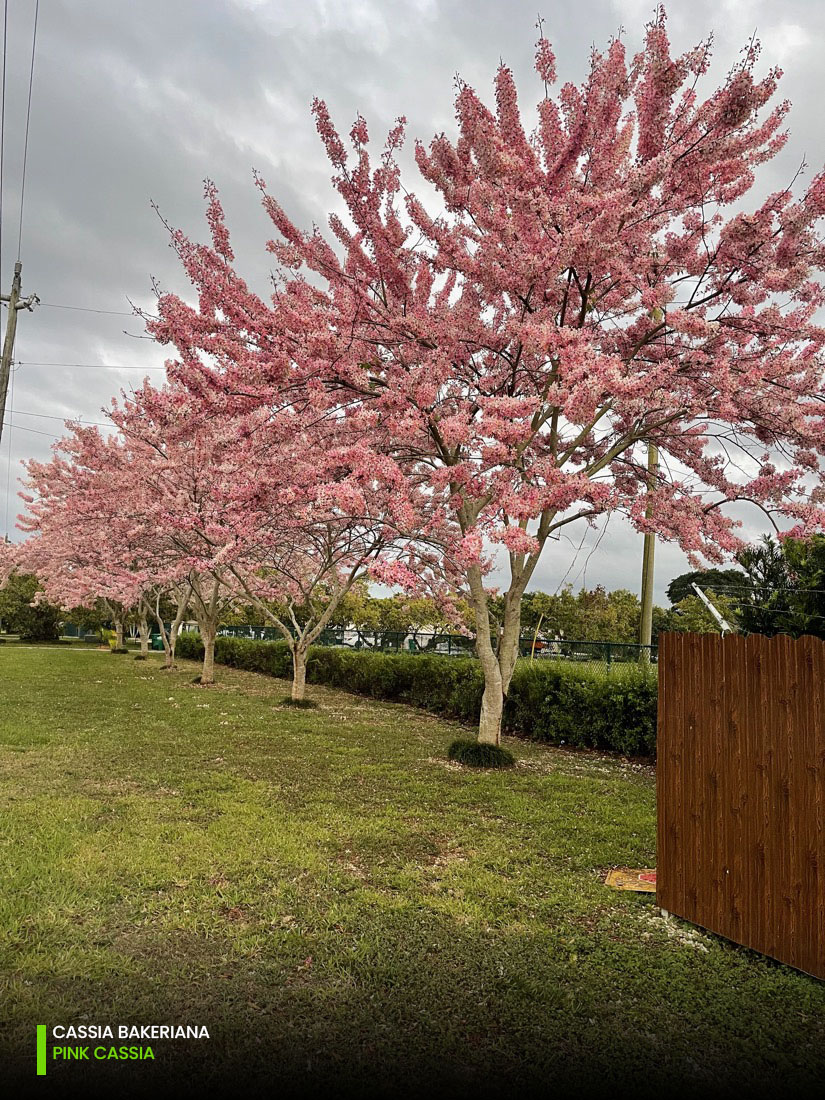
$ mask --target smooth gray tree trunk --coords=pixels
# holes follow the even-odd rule
[[[294,646],[292,651],[293,669],[293,676],[291,694],[292,700],[299,701],[305,699],[306,669],[306,660],[307,652],[305,648],[298,646]]]
[[[204,656],[200,682],[203,685],[214,683],[214,656],[216,632],[215,628],[210,626],[205,628],[201,626],[201,636],[204,647]]]

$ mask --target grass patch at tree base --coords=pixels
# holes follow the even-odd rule
[[[293,699],[288,696],[281,699],[279,705],[284,706],[305,709],[317,709],[318,705],[314,700],[308,699]]]
[[[448,748],[448,759],[471,767],[484,768],[503,768],[515,766],[515,758],[513,754],[499,746],[467,739],[455,739]]]

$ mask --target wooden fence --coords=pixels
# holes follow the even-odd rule
[[[657,788],[658,810],[657,902],[665,910],[820,978],[825,978],[825,642],[814,638],[666,634],[660,637]]]

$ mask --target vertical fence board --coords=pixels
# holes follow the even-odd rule
[[[825,643],[814,638],[665,635],[660,638],[657,793],[658,801],[657,901],[663,908],[726,937],[825,979]]]

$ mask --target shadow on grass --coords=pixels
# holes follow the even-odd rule
[[[38,989],[30,991],[28,1011],[19,1003],[3,1059],[7,1086],[33,1077],[35,1023],[207,1025],[209,1040],[128,1042],[153,1048],[155,1061],[53,1062],[49,1039],[49,1088],[95,1095],[151,1095],[158,1090],[219,1089],[233,1095],[264,1086],[277,1096],[441,1096],[606,1095],[624,1087],[636,1096],[707,1095],[744,1089],[749,1096],[812,1095],[823,1063],[801,1021],[795,1034],[781,1027],[755,1042],[748,1029],[754,987],[707,988],[704,1002],[696,1003],[696,972],[703,959],[689,952],[682,969],[652,956],[642,969],[635,945],[614,945],[584,935],[575,945],[552,930],[492,935],[479,928],[462,928],[441,915],[391,910],[376,914],[366,943],[354,928],[337,933],[347,943],[277,932],[254,959],[231,959],[213,942],[190,933],[170,934],[155,944],[155,955],[122,955],[119,971],[98,979],[42,976]],[[123,1045],[117,1040],[73,1040],[74,1045]],[[144,973],[128,974],[137,963]]]

